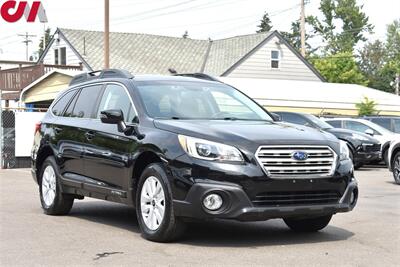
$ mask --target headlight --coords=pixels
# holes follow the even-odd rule
[[[363,141],[367,141],[370,140],[366,137],[362,135],[353,133],[352,136],[354,139],[358,139]]]
[[[244,162],[241,152],[236,148],[232,146],[227,145],[213,142],[201,139],[179,135],[177,136],[182,147],[190,156],[201,159],[205,160],[209,160],[237,162]]]
[[[349,160],[350,158],[350,152],[346,142],[345,142],[341,140],[340,141],[340,159],[341,161],[345,160]]]

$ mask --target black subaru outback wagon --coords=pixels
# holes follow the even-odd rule
[[[58,96],[41,122],[37,125],[32,155],[32,173],[39,186],[41,205],[47,215],[63,215],[70,211],[75,199],[82,199],[86,196],[126,204],[136,208],[138,221],[144,237],[150,240],[163,242],[175,239],[181,234],[188,219],[232,219],[244,221],[258,221],[281,217],[291,229],[298,231],[317,231],[327,226],[333,214],[352,210],[357,202],[358,190],[347,146],[330,134],[306,127],[289,125],[274,121],[273,116],[241,92],[221,82],[190,77],[168,76],[134,76],[123,70],[105,70],[76,76],[71,82],[70,87]]]

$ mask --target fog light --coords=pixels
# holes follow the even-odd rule
[[[213,193],[206,196],[203,201],[203,204],[206,209],[213,211],[217,210],[222,207],[223,202],[222,198],[220,195]]]

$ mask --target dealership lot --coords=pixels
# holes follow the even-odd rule
[[[334,217],[330,225],[320,233],[306,234],[292,233],[281,220],[271,220],[267,222],[247,223],[224,221],[190,224],[186,235],[181,241],[169,244],[152,243],[141,238],[135,216],[135,211],[122,205],[89,199],[76,201],[70,215],[61,217],[44,216],[40,207],[37,187],[32,180],[28,169],[0,170],[0,266],[27,266],[38,265],[43,266],[132,265],[174,265],[212,265],[216,266],[225,265],[233,266],[254,265],[285,265],[308,266],[323,265],[358,266],[398,266],[400,262],[400,186],[394,184],[391,174],[385,168],[364,168],[356,173],[360,188],[360,197],[357,208],[351,213],[340,214]]]

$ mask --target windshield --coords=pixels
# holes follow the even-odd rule
[[[148,115],[154,118],[169,119],[195,119],[218,120],[263,120],[272,121],[272,119],[265,110],[260,107],[246,96],[237,90],[224,84],[217,84],[205,82],[158,81],[152,81],[150,82],[138,82],[137,85],[139,93],[147,111]]]
[[[312,122],[314,124],[319,128],[325,130],[325,129],[329,129],[334,128],[331,125],[324,121],[320,119],[313,115],[307,115],[307,116]]]

